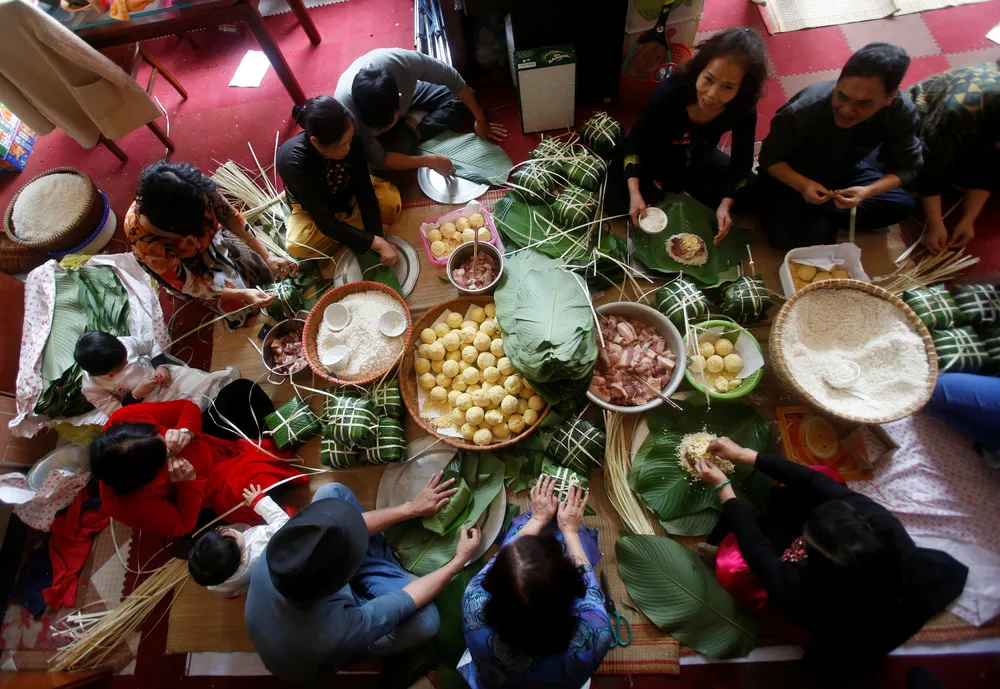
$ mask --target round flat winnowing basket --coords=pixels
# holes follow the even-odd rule
[[[459,449],[478,451],[492,450],[510,446],[533,433],[545,418],[550,408],[548,404],[540,413],[538,420],[520,433],[503,440],[483,446],[473,444],[460,436],[456,437],[443,434],[420,415],[417,377],[415,373],[415,361],[414,352],[411,345],[405,353],[399,367],[399,383],[404,404],[414,421],[426,432]],[[439,316],[446,311],[456,311],[464,316],[472,305],[484,306],[494,301],[491,295],[477,295],[461,297],[438,305],[427,311],[414,325],[413,331],[418,334],[426,328],[432,327]]]
[[[83,171],[73,167],[57,167],[40,174],[31,179],[15,194],[7,208],[4,219],[4,232],[11,241],[22,247],[50,252],[67,251],[79,245],[92,235],[100,222],[105,208],[104,201],[90,177]],[[54,174],[72,174],[80,176],[88,182],[89,195],[76,218],[65,227],[42,240],[32,241],[18,238],[13,218],[13,211],[23,190],[43,177]]]
[[[320,361],[317,342],[320,327],[323,322],[323,313],[327,306],[338,301],[351,294],[374,291],[384,292],[394,298],[406,319],[407,329],[404,335],[403,360],[410,346],[413,332],[413,324],[410,312],[404,300],[394,291],[385,285],[372,281],[359,281],[346,284],[326,292],[309,312],[303,332],[303,339],[305,346],[305,354],[310,368],[321,378],[337,385],[365,385],[379,380],[395,367],[399,359],[386,369],[366,379],[354,380],[341,379],[333,375]]]
[[[932,396],[938,377],[938,358],[930,332],[913,310],[900,299],[886,290],[866,282],[847,279],[833,279],[807,285],[795,292],[782,307],[772,324],[768,345],[771,364],[781,380],[812,407],[822,413],[850,423],[877,424],[892,422],[916,413],[925,406]],[[900,310],[922,339],[924,344],[929,366],[924,392],[918,401],[892,414],[881,417],[861,417],[833,410],[825,406],[813,395],[798,383],[790,371],[783,353],[783,329],[792,311],[799,307],[803,297],[818,290],[850,290],[859,291],[888,302]],[[865,405],[864,401],[858,399],[858,405]]]

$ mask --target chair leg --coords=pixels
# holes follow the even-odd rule
[[[128,162],[128,158],[124,151],[116,144],[111,140],[107,139],[103,134],[99,136],[98,143],[106,147],[110,151],[123,163]]]
[[[140,47],[139,52],[143,59],[153,68],[154,72],[159,72],[178,92],[185,100],[189,97],[186,90],[170,71],[165,68],[158,60],[150,55]]]
[[[154,134],[167,148],[171,152],[175,150],[175,147],[172,141],[154,120],[153,122],[146,123],[148,127]]]

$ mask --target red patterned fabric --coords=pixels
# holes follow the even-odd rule
[[[86,491],[78,493],[75,500],[66,511],[56,517],[52,525],[49,546],[49,551],[53,573],[52,586],[44,590],[42,594],[48,606],[54,611],[63,606],[75,607],[80,574],[90,554],[93,536],[106,527],[109,522],[109,517],[96,510],[83,511],[83,506],[86,496]]]

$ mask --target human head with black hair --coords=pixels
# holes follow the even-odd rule
[[[93,376],[100,376],[114,373],[121,369],[127,362],[127,351],[125,345],[116,337],[108,333],[97,331],[88,331],[79,337],[75,349],[75,360],[85,372]]]
[[[156,426],[148,423],[117,423],[105,429],[94,439],[89,447],[89,457],[90,469],[94,477],[107,486],[117,495],[127,495],[135,492],[152,481],[158,474],[167,460],[167,449],[164,439],[158,434]]]
[[[559,541],[552,535],[527,535],[518,538],[502,548],[483,582],[483,588],[491,596],[484,609],[484,619],[505,644],[531,656],[543,656],[562,652],[567,649],[578,624],[578,618],[573,611],[575,602],[586,594],[586,586],[581,569],[565,554]]]
[[[138,213],[143,216],[157,229],[183,236],[199,234],[202,228],[206,205],[205,194],[216,189],[215,182],[201,173],[199,169],[188,163],[162,160],[145,167],[140,174],[136,203]]]
[[[353,118],[348,110],[336,99],[327,95],[321,95],[307,100],[302,106],[296,105],[292,107],[292,115],[298,125],[303,128],[311,144],[327,159],[342,160],[348,155],[355,130]]]
[[[244,534],[228,527],[207,531],[195,541],[188,555],[188,570],[195,582],[202,586],[215,586],[223,583],[235,574],[243,560],[245,547]]]
[[[864,514],[842,499],[823,502],[811,514],[805,523],[804,536],[810,567],[821,567],[842,581],[857,580],[871,582],[877,578],[900,579],[900,556],[891,539],[891,534],[884,533]]]
[[[849,128],[868,120],[880,110],[892,103],[910,64],[910,58],[903,48],[886,43],[870,43],[854,53],[845,64],[833,89],[832,103],[835,123],[838,127]]]
[[[400,105],[400,95],[396,82],[387,69],[369,65],[359,70],[354,79],[351,93],[357,112],[363,123],[377,133],[382,133],[392,128],[398,120],[398,113]]]
[[[675,75],[685,82],[689,105],[695,105],[707,112],[726,110],[745,112],[754,108],[761,97],[768,77],[768,68],[764,41],[755,31],[745,28],[731,28],[717,34],[699,44],[691,60],[676,70]]]

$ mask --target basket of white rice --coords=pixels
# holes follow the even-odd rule
[[[36,176],[24,185],[15,195],[7,209],[4,220],[4,230],[7,237],[20,246],[52,252],[66,251],[79,245],[96,232],[104,211],[104,202],[90,177],[81,170],[70,167],[58,167]]]
[[[769,338],[769,353],[773,367],[783,381],[810,404],[822,412],[851,423],[887,423],[916,413],[930,400],[938,375],[937,356],[930,333],[913,310],[900,299],[882,288],[856,280],[836,279],[807,285],[796,292],[783,306],[773,324]]]

